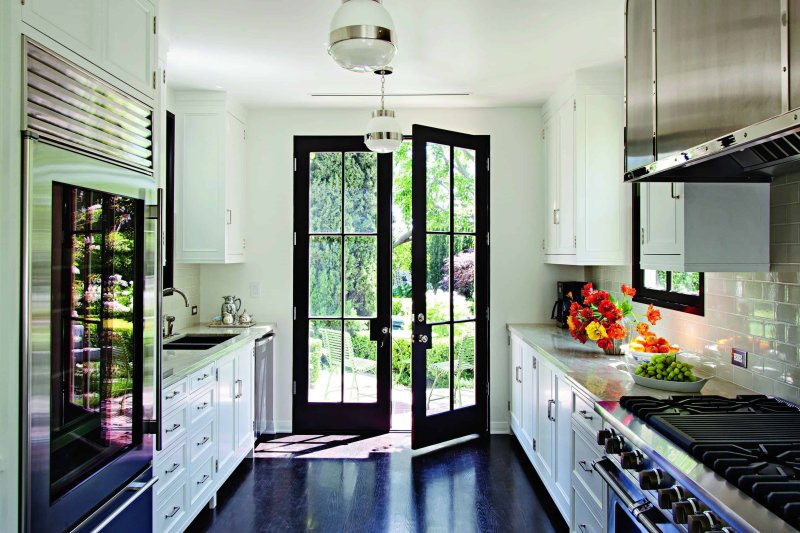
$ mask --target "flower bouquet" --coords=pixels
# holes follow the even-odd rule
[[[592,283],[587,283],[582,290],[583,306],[578,302],[573,302],[570,308],[570,315],[567,320],[572,337],[585,344],[589,340],[594,341],[606,354],[621,355],[621,342],[626,336],[628,332],[625,323],[638,322],[637,317],[633,312],[633,307],[631,301],[625,297],[634,297],[637,290],[624,284],[620,287],[624,298],[618,302],[609,292],[594,289]],[[646,320],[654,326],[661,317],[661,313],[650,305],[646,314]],[[642,330],[646,324],[642,323],[636,328]]]

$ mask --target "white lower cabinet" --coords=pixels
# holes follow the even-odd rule
[[[154,531],[161,533],[184,531],[203,507],[215,497],[217,491],[236,467],[253,449],[253,344],[249,343],[224,355],[178,382],[164,388],[163,449],[154,456],[154,473],[159,479],[154,488],[153,521]]]
[[[567,523],[571,523],[572,517],[571,511],[573,456],[573,445],[571,423],[573,408],[573,388],[562,372],[522,340],[512,335],[510,340],[512,363],[512,404],[512,429]],[[520,387],[519,393],[513,393],[514,387]]]

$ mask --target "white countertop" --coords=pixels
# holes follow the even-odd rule
[[[582,344],[572,338],[568,331],[549,324],[507,324],[508,329],[562,371],[570,381],[582,388],[596,401],[618,401],[622,395],[637,395],[664,398],[672,396],[677,393],[644,387],[635,383],[627,370],[624,356],[607,356],[593,343]],[[712,378],[702,390],[701,394],[731,397],[742,394],[758,394],[750,390],[719,378]]]
[[[248,342],[252,342],[275,329],[275,323],[255,324],[248,328],[228,328],[210,327],[206,325],[191,326],[179,331],[168,339],[167,342],[179,340],[181,336],[188,334],[221,335],[237,335],[207,350],[169,350],[166,343],[163,350],[162,377],[163,386],[167,386],[178,381],[189,374]]]

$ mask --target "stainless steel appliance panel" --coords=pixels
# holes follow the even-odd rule
[[[655,112],[653,68],[654,52],[654,34],[652,30],[653,10],[654,0],[628,0],[626,11],[626,140],[625,144],[626,162],[626,170],[631,170],[654,161],[653,135],[655,130]]]
[[[45,139],[35,140],[28,138],[25,142],[26,197],[25,216],[27,221],[26,234],[26,303],[29,311],[25,319],[27,345],[24,354],[23,375],[28,391],[24,414],[27,421],[23,484],[26,495],[25,529],[32,531],[64,531],[124,489],[129,481],[149,469],[152,461],[152,436],[145,434],[123,453],[113,457],[63,493],[54,493],[51,484],[51,433],[53,429],[52,396],[54,380],[52,345],[54,339],[51,314],[54,308],[53,293],[53,200],[54,182],[153,203],[156,195],[153,177],[101,161],[62,147],[56,142]],[[155,327],[143,327],[143,345],[152,351],[155,341]],[[152,303],[143,303],[144,322],[153,322],[155,310]],[[153,360],[154,354],[142,353],[143,358]],[[150,373],[150,394],[154,382]]]
[[[782,113],[781,11],[781,0],[656,0],[657,149],[659,159]]]

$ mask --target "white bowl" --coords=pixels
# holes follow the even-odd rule
[[[687,393],[699,393],[701,390],[711,378],[702,378],[698,377],[697,381],[691,382],[684,382],[666,381],[637,375],[631,371],[631,376],[636,383],[645,387],[667,391]]]

